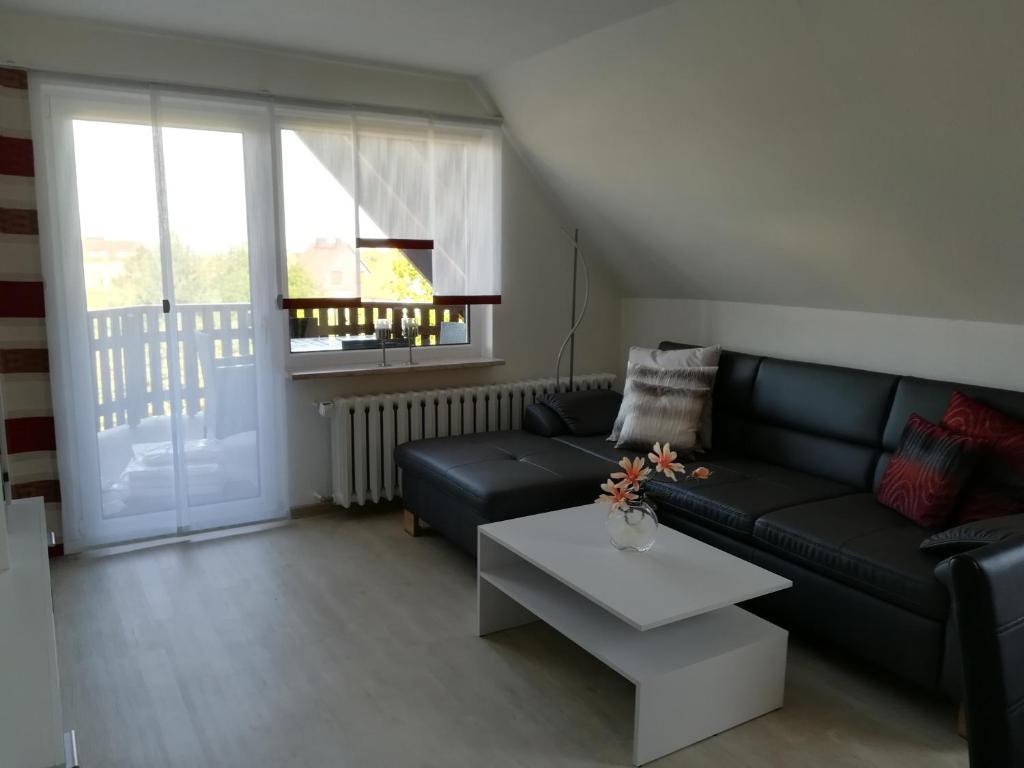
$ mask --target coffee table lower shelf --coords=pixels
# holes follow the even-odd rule
[[[483,635],[542,620],[635,685],[633,764],[643,764],[783,706],[788,632],[733,605],[642,632],[493,540],[481,536],[478,578],[479,635]]]

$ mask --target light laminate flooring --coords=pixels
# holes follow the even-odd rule
[[[628,766],[631,758],[632,686],[545,625],[535,624],[480,639],[475,634],[475,562],[436,535],[413,539],[402,533],[399,510],[332,513],[257,532],[102,556],[80,555],[53,561],[54,598],[66,723],[77,731],[83,767],[200,767],[463,768]],[[649,764],[658,768],[731,766],[949,768],[967,766],[966,745],[956,734],[954,706],[907,688],[882,675],[791,638],[785,708]]]

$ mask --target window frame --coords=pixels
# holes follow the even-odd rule
[[[488,358],[494,356],[491,342],[492,316],[492,307],[488,305],[470,305],[469,310],[469,342],[465,344],[451,344],[414,347],[413,361],[423,363],[474,358]],[[287,312],[282,310],[285,340],[284,349],[286,373],[303,373],[340,365],[368,365],[381,362],[380,348],[364,350],[338,350],[307,352],[292,352]],[[389,348],[387,352],[388,363],[397,367],[408,363],[408,353],[406,348]]]

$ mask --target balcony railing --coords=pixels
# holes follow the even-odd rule
[[[169,374],[167,319],[177,323],[177,353],[180,403],[177,412],[187,416],[197,416],[206,406],[208,373],[215,368],[252,363],[255,351],[250,304],[228,303],[224,304],[180,304],[169,314],[164,314],[159,304],[88,311],[90,351],[94,370],[96,427],[99,432],[123,425],[136,426],[144,418],[171,413],[174,397]],[[419,320],[419,346],[439,344],[444,323],[465,323],[466,309],[459,307],[440,307],[429,304],[398,304],[376,303],[357,308],[290,310],[290,322],[293,338],[366,338],[374,335],[374,320],[390,316],[397,335],[403,311]]]
[[[441,343],[441,332],[445,323],[466,323],[466,308],[458,306],[439,306],[427,303],[367,303],[359,307],[300,309],[289,309],[289,322],[292,339],[327,337],[373,337],[375,333],[375,320],[385,317],[391,319],[396,336],[400,334],[400,320],[403,315],[417,318],[419,330],[418,346],[431,346]]]
[[[177,324],[180,413],[193,417],[205,407],[205,377],[214,366],[247,364],[254,360],[252,314],[249,304],[181,304],[171,314],[164,314],[159,304],[88,311],[89,335],[96,386],[95,401],[98,432],[125,424],[135,426],[145,417],[171,413],[174,398],[168,367],[168,318]]]

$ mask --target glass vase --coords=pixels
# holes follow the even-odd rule
[[[650,550],[656,539],[658,523],[653,504],[645,500],[637,500],[620,507],[613,507],[609,512],[606,524],[611,544],[618,549],[642,552]]]

